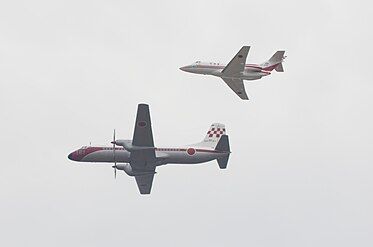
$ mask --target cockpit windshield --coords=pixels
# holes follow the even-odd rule
[[[197,61],[191,65],[193,66],[191,67],[197,67],[201,62],[202,61]]]

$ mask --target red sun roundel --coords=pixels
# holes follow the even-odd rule
[[[188,147],[187,152],[189,155],[194,155],[196,152],[197,151],[193,148],[189,148]]]
[[[144,121],[140,121],[136,124],[140,127],[145,127],[147,124],[148,123]]]

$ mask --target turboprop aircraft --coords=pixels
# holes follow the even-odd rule
[[[149,106],[145,104],[139,104],[138,106],[134,132],[132,140],[121,140],[115,138],[115,129],[111,147],[103,147],[85,146],[67,155],[70,160],[81,162],[94,162],[113,163],[114,175],[116,177],[116,170],[123,170],[127,175],[135,177],[141,195],[142,194],[150,194],[152,186],[153,178],[156,173],[156,167],[168,164],[195,164],[207,162],[216,159],[220,169],[226,169],[230,153],[229,139],[224,125],[219,123],[212,124],[203,141],[198,143],[181,147],[167,148],[156,148],[154,144],[153,139],[150,115]]]
[[[247,96],[243,82],[243,80],[255,80],[260,79],[264,76],[267,76],[271,74],[271,71],[275,70],[278,72],[284,72],[283,68],[282,63],[286,57],[284,55],[285,51],[278,51],[267,61],[261,64],[246,64],[246,60],[248,53],[250,49],[250,46],[243,46],[240,50],[234,57],[227,65],[221,63],[211,62],[204,62],[198,61],[190,65],[186,66],[180,68],[180,70],[192,73],[217,76],[217,77],[221,77],[224,81],[240,98],[244,100],[248,100],[248,96]]]

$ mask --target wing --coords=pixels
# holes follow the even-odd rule
[[[136,150],[131,151],[130,156],[130,164],[134,172],[140,172],[150,173],[155,172],[156,163],[156,159],[153,139],[150,116],[149,106],[145,104],[139,104],[138,108],[132,145],[140,148]],[[154,174],[143,175],[135,176],[137,184],[141,194],[149,194],[151,190]],[[141,149],[142,146],[145,149]]]
[[[146,149],[144,150],[138,150],[130,152],[130,164],[134,172],[143,173],[149,173],[147,174],[139,175],[135,175],[135,177],[139,190],[141,194],[150,194],[151,189],[156,167],[156,160],[155,153],[154,149]]]
[[[222,78],[227,85],[242,99],[244,100],[248,100],[248,96],[247,96],[243,82],[243,81],[244,80],[240,79]]]
[[[243,46],[233,59],[229,62],[227,66],[223,69],[222,73],[227,76],[230,76],[240,73],[244,70],[247,56],[250,48],[250,46]]]
[[[130,152],[130,159],[131,167],[135,170],[147,171],[153,169],[155,166],[156,159],[151,125],[149,106],[145,104],[139,104],[137,114],[135,125],[134,136],[133,135],[132,145],[138,148]]]
[[[153,137],[152,133],[151,122],[150,117],[149,106],[145,104],[139,104],[138,107],[136,120],[134,133],[132,141],[132,145],[136,146],[145,147],[154,147]]]
[[[137,150],[131,151],[130,156],[130,162],[131,166],[134,171],[142,172],[146,172],[151,171],[155,169],[156,160],[155,151],[154,149],[146,149],[142,150]]]
[[[154,178],[154,174],[152,174],[148,175],[136,176],[135,177],[137,183],[138,189],[139,187],[140,194],[150,194],[152,186],[153,178]]]

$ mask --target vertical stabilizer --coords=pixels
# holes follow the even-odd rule
[[[208,147],[214,149],[218,143],[222,135],[226,134],[226,132],[225,125],[220,123],[215,123],[211,125],[205,137],[202,142],[197,145],[199,146]]]
[[[285,51],[277,51],[269,60],[261,64],[262,69],[267,71],[271,71],[275,69],[275,70],[279,72],[283,72],[284,70],[282,64],[282,63],[285,58],[284,53],[285,55]]]

